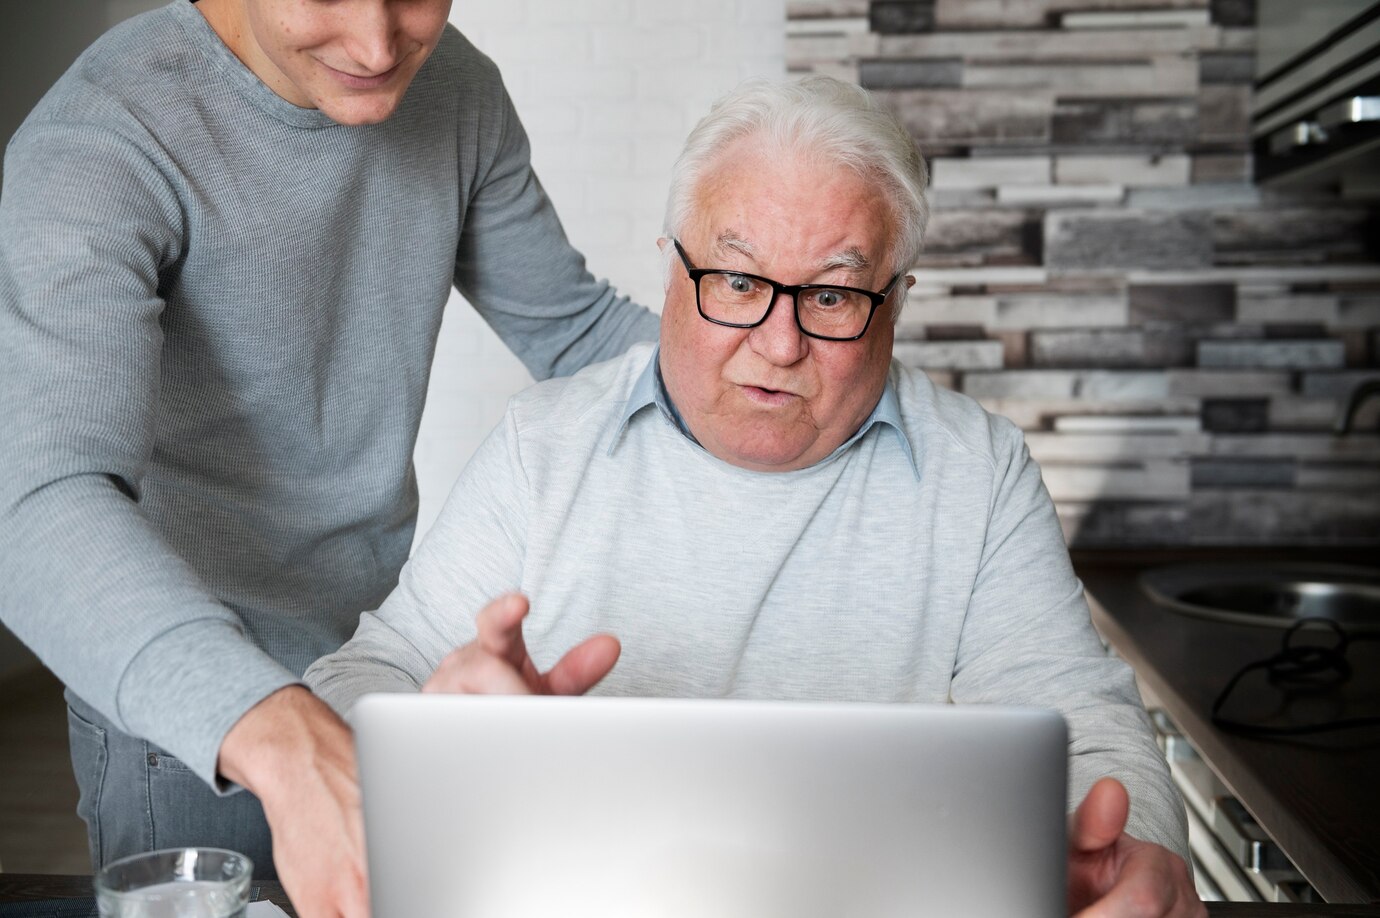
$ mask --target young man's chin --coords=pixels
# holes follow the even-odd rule
[[[396,110],[402,98],[390,94],[360,95],[344,98],[323,99],[318,104],[319,109],[338,124],[350,126],[360,126],[379,123],[388,119]]]

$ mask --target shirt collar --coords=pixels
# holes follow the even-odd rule
[[[610,454],[619,441],[631,418],[644,408],[654,404],[663,417],[690,439],[694,441],[670,400],[662,381],[659,366],[659,345],[652,349],[648,362],[635,382],[626,401],[610,446]]]
[[[632,418],[643,409],[652,406],[688,440],[699,445],[685,424],[665,388],[659,365],[659,345],[653,348],[649,360],[630,391],[610,444],[609,453],[613,452]],[[880,424],[887,425],[894,431],[917,480],[919,473],[912,446],[903,426],[899,399],[894,382],[889,373],[887,383],[876,407],[859,429],[833,452],[829,458],[836,456],[849,448],[874,426]]]

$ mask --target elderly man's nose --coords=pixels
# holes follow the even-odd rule
[[[776,296],[771,310],[764,322],[751,330],[750,341],[754,350],[772,363],[784,366],[792,364],[804,357],[808,349],[808,339],[800,330],[794,314],[795,306],[793,297],[785,293],[781,293]]]

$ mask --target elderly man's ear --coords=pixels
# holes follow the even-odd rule
[[[674,250],[672,240],[668,237],[663,236],[658,238],[656,244],[662,257],[662,270],[663,292],[669,294],[671,288],[673,275]]]

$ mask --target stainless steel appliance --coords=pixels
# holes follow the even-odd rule
[[[1162,708],[1149,709],[1159,743],[1169,763],[1172,777],[1187,802],[1189,837],[1195,883],[1200,897],[1206,901],[1315,903],[1323,901],[1290,860],[1211,769]]]
[[[1291,188],[1322,186],[1340,190],[1344,196],[1380,197],[1380,3],[1373,0],[1257,0],[1258,42],[1252,128],[1257,180],[1266,185]]]

